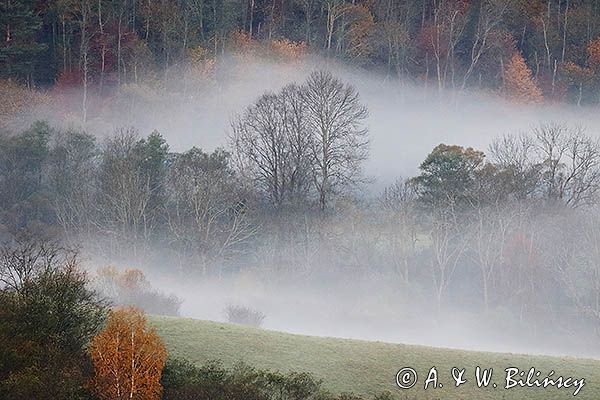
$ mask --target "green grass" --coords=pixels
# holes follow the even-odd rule
[[[200,364],[210,360],[221,360],[226,367],[241,362],[260,368],[284,371],[306,371],[323,380],[323,386],[333,393],[348,392],[364,395],[372,395],[387,390],[393,392],[398,399],[449,400],[482,400],[495,399],[518,400],[538,400],[579,399],[600,400],[600,361],[585,359],[475,352],[354,340],[296,335],[228,324],[173,317],[152,317],[151,320],[166,343],[170,355]],[[553,369],[557,375],[585,378],[586,384],[577,397],[573,397],[573,389],[558,389],[551,387],[544,389],[523,388],[504,389],[505,379],[504,369],[509,367],[517,367],[524,370],[534,367],[542,373],[542,379]],[[419,382],[412,390],[400,390],[395,384],[395,376],[398,370],[409,365],[419,373]],[[493,382],[498,383],[498,388],[477,388],[474,377],[475,366],[494,369]],[[423,384],[429,369],[437,366],[439,382],[443,384],[443,388],[423,390]],[[468,382],[456,389],[450,374],[452,367],[465,368]]]

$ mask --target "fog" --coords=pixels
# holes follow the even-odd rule
[[[428,85],[405,82],[376,72],[359,70],[332,61],[312,58],[301,63],[281,64],[224,56],[218,63],[214,81],[188,82],[186,73],[181,67],[169,69],[163,82],[151,85],[125,85],[116,98],[107,104],[106,100],[92,98],[86,129],[100,136],[110,134],[118,127],[133,126],[145,134],[157,129],[165,137],[174,151],[182,151],[194,146],[207,150],[227,146],[231,119],[266,91],[274,91],[291,82],[301,83],[315,69],[329,69],[344,81],[356,87],[370,114],[368,121],[371,143],[370,157],[365,166],[365,173],[381,184],[390,182],[401,176],[413,176],[421,162],[434,146],[440,143],[455,144],[485,150],[492,139],[500,135],[525,131],[542,123],[551,121],[584,126],[589,134],[600,135],[600,116],[595,108],[579,108],[562,104],[540,106],[510,103],[500,98],[494,93],[448,91],[439,95],[433,80]],[[57,125],[80,126],[79,120],[72,117],[79,111],[80,103],[74,100],[65,122],[65,117],[44,109],[31,112],[30,121],[40,115],[51,118]],[[71,99],[81,98],[81,92],[68,93]]]
[[[600,132],[600,116],[595,109],[552,105],[536,106],[511,104],[492,93],[438,93],[425,85],[399,81],[374,72],[366,72],[315,59],[300,64],[284,65],[254,61],[238,62],[224,57],[220,63],[216,81],[195,86],[186,84],[183,71],[175,68],[168,72],[164,92],[155,91],[147,102],[140,99],[140,94],[123,93],[127,107],[118,102],[96,108],[90,115],[86,128],[100,137],[110,134],[115,127],[133,125],[145,135],[155,129],[163,134],[173,151],[182,151],[194,146],[208,150],[229,145],[227,137],[231,119],[266,90],[275,90],[290,82],[302,82],[314,68],[327,68],[358,89],[362,102],[369,108],[370,155],[363,173],[372,180],[365,191],[368,198],[376,197],[384,186],[400,177],[415,176],[422,159],[439,143],[455,144],[485,150],[493,138],[508,133],[519,133],[543,122],[558,121],[585,127],[589,134],[596,135]],[[183,300],[181,314],[187,317],[225,321],[224,309],[229,304],[242,304],[261,310],[266,316],[263,328],[295,333],[479,350],[593,357],[600,357],[600,347],[591,327],[584,324],[558,328],[554,331],[537,332],[528,325],[512,324],[509,309],[482,316],[463,310],[464,303],[449,301],[438,314],[433,301],[377,273],[367,274],[340,273],[334,276],[318,274],[308,279],[248,271],[207,278],[163,274],[169,267],[169,260],[150,260],[94,259],[89,269],[108,264],[140,268],[146,271],[153,285],[165,293],[173,293]],[[65,124],[59,115],[50,115],[55,124]],[[36,110],[31,115],[49,115],[52,111]],[[142,90],[131,87],[125,90]],[[471,303],[468,308],[478,308]]]
[[[600,358],[596,337],[589,326],[573,326],[572,332],[558,328],[554,331],[532,332],[521,326],[510,321],[510,310],[504,310],[505,316],[498,312],[488,315],[474,314],[457,306],[448,306],[438,314],[432,300],[411,298],[401,293],[402,289],[391,285],[382,279],[356,282],[342,277],[337,281],[323,282],[319,285],[293,284],[270,284],[256,281],[249,277],[237,276],[230,279],[211,280],[184,284],[165,284],[165,291],[170,289],[184,300],[181,311],[183,316],[214,321],[226,321],[225,306],[232,304],[246,305],[261,311],[267,316],[262,328],[299,334],[334,337],[482,351]]]
[[[173,150],[180,151],[196,146],[209,151],[217,147],[226,147],[231,119],[266,91],[274,91],[291,82],[301,83],[315,69],[331,70],[344,81],[356,87],[370,114],[368,122],[371,140],[371,155],[365,166],[365,173],[381,183],[414,174],[422,160],[438,143],[457,144],[485,150],[492,139],[500,135],[525,131],[541,123],[553,121],[584,126],[590,134],[600,135],[600,116],[595,108],[582,108],[561,104],[540,106],[510,103],[500,98],[494,93],[447,91],[440,95],[433,80],[428,85],[405,82],[376,72],[359,70],[331,61],[316,59],[290,65],[247,60],[241,61],[224,55],[217,68],[222,72],[216,74],[216,81],[189,85],[181,68],[173,68],[168,72],[164,89],[152,89],[152,94],[140,93],[147,89],[127,88],[122,96],[131,100],[125,108],[120,103],[106,107],[90,118],[87,128],[102,136],[118,127],[134,126],[144,134],[156,129],[164,135]],[[143,101],[151,96],[153,101]]]

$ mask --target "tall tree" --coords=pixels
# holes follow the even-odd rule
[[[368,115],[368,109],[361,104],[358,93],[354,87],[344,83],[327,71],[318,71],[312,73],[302,88],[302,96],[307,110],[306,114],[308,126],[307,130],[311,136],[309,142],[312,160],[312,171],[314,183],[318,194],[318,201],[321,210],[325,210],[334,194],[345,187],[354,185],[360,180],[361,164],[367,158],[369,145],[368,131],[363,124]]]
[[[0,4],[0,31],[2,35],[0,42],[0,77],[9,79],[14,78],[24,81],[30,84],[34,83],[35,79],[34,73],[38,57],[47,46],[43,43],[39,43],[37,37],[42,24],[42,19],[35,9],[35,2],[31,0],[2,0]]]

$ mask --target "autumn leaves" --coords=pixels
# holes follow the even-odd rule
[[[167,359],[167,352],[162,341],[153,328],[147,326],[146,318],[142,312],[134,308],[123,308],[112,311],[104,330],[93,338],[89,350],[94,367],[94,377],[92,381],[92,389],[100,399],[112,400],[131,399],[147,400],[160,399],[162,394],[162,387],[160,383],[161,373]]]

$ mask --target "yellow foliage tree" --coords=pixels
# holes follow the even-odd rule
[[[271,57],[277,61],[288,62],[296,62],[302,60],[306,56],[307,50],[307,45],[303,42],[296,42],[290,41],[286,39],[276,39],[270,41],[269,46],[269,52]]]
[[[590,42],[590,43],[587,48],[588,56],[588,64],[593,67],[596,68],[600,65],[600,37],[599,37]]]
[[[529,103],[539,103],[543,101],[543,96],[541,91],[534,80],[531,72],[520,52],[516,51],[512,55],[511,59],[504,72],[504,79],[503,92],[508,98],[519,101]]]
[[[27,112],[38,106],[49,104],[50,100],[48,95],[18,84],[12,81],[0,80],[0,129],[23,129],[25,124],[21,120]]]
[[[100,399],[111,400],[149,400],[160,399],[162,392],[162,387],[160,383],[161,374],[167,357],[167,353],[164,344],[153,328],[148,327],[146,319],[142,312],[134,308],[113,310],[108,320],[106,328],[93,339],[90,348],[90,354],[93,362],[95,374],[92,384],[93,390]]]

